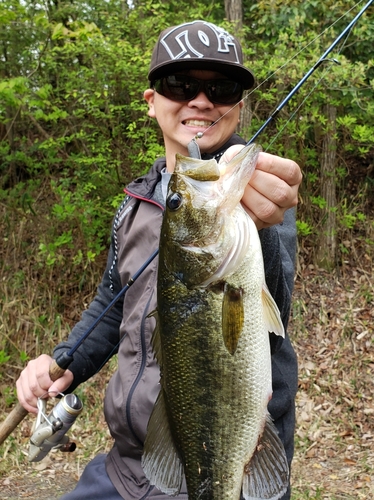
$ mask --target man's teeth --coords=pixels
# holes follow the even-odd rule
[[[209,121],[195,120],[187,120],[183,123],[185,123],[185,125],[201,127],[209,127],[214,122]]]

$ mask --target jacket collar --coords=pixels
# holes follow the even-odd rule
[[[129,195],[135,195],[133,196],[151,200],[156,186],[160,181],[161,179],[161,172],[166,166],[166,161],[165,156],[157,159],[150,169],[147,174],[136,179],[129,183],[125,190]]]

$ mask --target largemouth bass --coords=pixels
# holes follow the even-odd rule
[[[272,395],[271,361],[268,331],[285,336],[278,309],[266,286],[261,246],[256,226],[240,203],[246,185],[252,175],[260,148],[252,144],[244,148],[228,164],[218,165],[215,160],[203,161],[177,155],[175,171],[171,176],[161,232],[157,292],[157,324],[153,340],[154,351],[161,370],[160,392],[149,422],[142,463],[147,479],[168,495],[178,495],[185,474],[189,500],[239,500],[242,494],[246,500],[281,498],[288,487],[288,468],[284,449],[266,408]]]

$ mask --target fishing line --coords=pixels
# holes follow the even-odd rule
[[[269,143],[265,150],[263,151],[267,152],[269,149],[281,134],[287,126],[304,104],[306,101],[318,86],[325,77],[326,75],[329,71],[330,65],[324,72],[319,80],[318,80],[310,91],[305,97],[296,109],[292,112],[290,116],[283,126],[282,126],[278,132]]]
[[[106,358],[102,363],[97,369],[95,373],[95,375],[100,372],[105,365],[114,355],[118,353],[119,348],[123,340],[125,339],[126,335],[127,334],[123,335],[117,343],[113,348]]]
[[[208,127],[204,131],[200,132],[196,135],[195,139],[201,139],[205,133],[213,127],[240,104],[240,102],[243,102],[255,92],[259,89],[279,72],[288,65],[299,55],[304,51],[311,45],[325,34],[329,30],[337,24],[341,20],[345,17],[353,10],[358,6],[364,2],[364,0],[361,0],[352,7],[325,29],[313,39],[304,46],[282,65],[273,72],[266,78],[254,88],[247,92],[247,93],[239,102],[234,105],[226,112]],[[340,53],[342,49],[345,44],[345,41],[343,45],[338,53]],[[347,35],[347,40],[349,36],[350,30]]]
[[[268,150],[276,140],[306,101],[309,97],[314,91],[325,77],[333,63],[339,64],[337,60],[325,60],[331,62],[327,69],[323,72],[321,77],[315,84],[309,93],[305,97],[300,104],[290,116],[289,118],[283,126],[278,132],[268,145],[264,151],[268,151]],[[118,342],[113,348],[106,358],[102,363],[95,373],[99,372],[111,358],[111,357],[117,353],[120,346],[126,335],[123,335]],[[343,42],[340,49],[338,50],[338,54],[340,54],[344,47],[348,39],[350,32],[349,31],[346,38]],[[218,120],[212,124],[209,128],[210,128],[227,114],[235,108],[239,103],[238,103],[229,110]],[[156,250],[152,256],[150,260],[152,260],[157,255],[158,251]],[[74,349],[78,348],[80,346],[75,346]],[[198,134],[197,138],[202,137]],[[129,281],[133,282],[133,278]],[[125,295],[121,291],[121,295]],[[99,322],[102,318],[98,318]],[[113,302],[117,300],[114,298]],[[97,323],[93,326],[95,327]]]
[[[290,121],[292,121],[294,117],[297,113],[314,91],[324,79],[333,64],[341,65],[336,59],[326,59],[325,61],[331,63],[327,68],[322,74],[321,78],[318,80],[310,91],[304,98],[297,108],[292,112],[290,116],[283,126],[273,138],[268,145],[264,151],[268,151],[273,144],[284,130]],[[346,38],[343,41],[340,48],[337,52],[339,56],[346,45],[349,37],[351,34],[351,29],[347,34]]]
[[[338,53],[340,53],[345,44],[351,29],[357,20],[371,3],[374,1],[370,0],[365,7],[351,22],[339,36],[328,48],[323,55],[305,76],[299,82],[277,108],[248,144],[250,144],[257,136],[269,123],[270,119],[274,118],[275,116],[295,93],[296,93],[309,76],[318,68],[320,64],[326,61],[328,55],[343,38],[345,36],[344,41]],[[71,362],[74,353],[83,342],[95,328],[114,305],[120,297],[124,295],[128,289],[133,283],[148,266],[151,261],[155,258],[158,253],[158,248],[129,281],[125,287],[121,291],[104,310],[94,323],[91,326],[69,351],[64,353],[56,361],[58,366],[60,367]],[[123,337],[113,349],[104,364],[105,364],[117,349],[124,337]],[[236,107],[239,103],[237,103],[220,118],[221,119],[229,112]],[[253,93],[253,89],[244,99],[248,98]],[[215,123],[210,126],[207,130],[219,121],[218,119]],[[199,134],[202,138],[203,133]],[[340,19],[346,15],[346,12]]]

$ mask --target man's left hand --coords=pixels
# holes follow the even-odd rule
[[[241,201],[244,208],[254,221],[259,230],[263,228],[268,227],[283,221],[285,211],[290,208],[296,206],[298,201],[298,191],[302,178],[301,170],[297,163],[292,160],[261,152],[259,155],[255,170],[249,182],[246,187]],[[229,148],[225,153],[221,161],[228,162],[243,146],[236,145]]]

